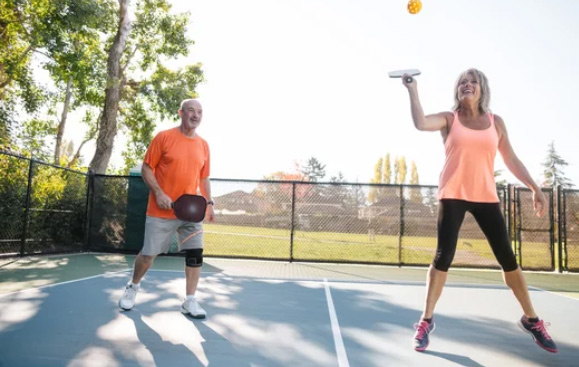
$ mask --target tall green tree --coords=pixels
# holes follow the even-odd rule
[[[48,1],[44,0],[2,0],[0,4],[0,142],[6,146],[10,141],[10,133],[14,132],[16,116],[16,110],[22,110],[28,113],[38,111],[45,98],[44,89],[34,81],[32,60],[35,52],[42,52],[50,42],[58,44],[58,31],[66,27],[63,23],[64,16],[68,14],[67,8],[69,1],[61,0]]]
[[[61,151],[65,129],[68,121],[68,114],[76,109],[83,108],[93,109],[103,104],[106,69],[106,54],[101,39],[104,35],[111,34],[114,29],[114,3],[110,0],[82,0],[71,3],[74,10],[66,17],[67,33],[58,37],[60,41],[57,45],[50,44],[47,48],[48,61],[45,66],[57,88],[56,101],[61,107],[59,113],[55,117],[58,126],[54,145],[54,155],[53,159],[55,164],[63,164],[70,163],[72,155],[62,155]],[[67,162],[61,162],[61,155],[68,158]]]
[[[27,109],[34,109],[37,95],[34,91],[37,87],[33,81],[31,62],[33,53],[43,49],[50,41],[57,43],[58,30],[62,28],[64,16],[69,13],[66,9],[70,1],[62,0],[47,1],[43,0],[3,0],[0,4],[0,100],[5,101],[14,94],[21,97]]]
[[[45,143],[54,136],[56,132],[56,127],[51,119],[33,118],[25,121],[18,129],[15,135],[15,140],[20,149],[21,152],[31,156],[40,161],[50,161],[52,154],[51,147]]]
[[[103,63],[98,61],[105,55],[99,49],[109,27],[112,23],[111,11],[114,7],[115,0],[11,0],[0,3],[0,96],[0,126],[5,118],[13,118],[12,112],[17,109],[23,110],[29,115],[19,117],[25,120],[22,125],[12,129],[12,133],[21,136],[25,125],[39,123],[38,130],[46,131],[44,122],[48,122],[56,128],[52,137],[47,135],[41,143],[54,147],[53,161],[58,164],[64,131],[69,111],[80,104],[92,101],[93,106],[97,104],[92,96],[95,90],[104,89],[104,83],[100,86],[94,84],[99,80],[99,70],[104,70]],[[32,70],[40,67],[46,69],[53,81],[56,89],[49,87],[41,88],[34,78]],[[61,111],[57,114],[56,104],[63,105]]]
[[[119,0],[116,32],[108,48],[106,86],[102,110],[97,125],[98,134],[95,154],[90,164],[91,168],[100,173],[105,172],[108,166],[119,127],[123,128],[128,133],[131,149],[124,153],[126,163],[131,164],[132,160],[140,158],[152,138],[156,121],[164,119],[176,119],[179,106],[183,99],[197,97],[196,86],[204,80],[200,64],[191,64],[176,70],[171,70],[166,66],[167,61],[177,59],[188,55],[190,47],[194,42],[187,35],[187,25],[189,21],[189,13],[171,14],[171,6],[167,0],[136,0],[134,6],[127,0]]]
[[[573,185],[570,179],[567,178],[564,173],[564,169],[568,164],[557,152],[554,145],[554,142],[551,142],[548,147],[547,151],[547,155],[545,160],[543,164],[544,168],[543,174],[544,176],[543,186],[555,188],[560,185],[564,188],[571,188]]]

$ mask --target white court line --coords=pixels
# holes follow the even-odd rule
[[[184,274],[184,270],[183,269],[179,270],[163,269],[149,269],[148,272],[169,272],[180,273]],[[212,271],[201,271],[201,274],[211,274],[220,273],[222,272]]]
[[[55,283],[37,287],[29,288],[17,291],[1,294],[0,293],[0,298],[10,295],[14,295],[14,294],[37,290],[53,287],[61,285],[73,283],[83,281],[100,277],[107,275],[115,274],[129,271],[130,269],[126,269],[118,271],[110,272],[106,272],[106,273],[78,279],[62,282]]]
[[[334,341],[338,360],[338,367],[350,367],[347,356],[341,333],[337,316],[334,306],[328,282],[326,278],[324,278],[324,282],[325,292],[327,300]]]
[[[0,298],[7,296],[30,291],[43,289],[57,286],[67,284],[88,280],[108,275],[121,273],[128,272],[132,271],[134,269],[128,268],[126,269],[112,272],[108,272],[88,277],[76,279],[68,281],[55,283],[37,287],[29,288],[12,292],[0,294]],[[182,271],[164,270],[150,269],[148,272],[154,271],[159,272],[184,272]],[[202,272],[202,274],[213,274],[218,272]]]
[[[538,287],[533,286],[529,286],[528,288],[544,292],[558,296],[576,301],[579,301],[579,298],[577,298],[573,297],[558,293],[558,292],[546,290]],[[568,292],[571,293],[577,293],[575,292]]]

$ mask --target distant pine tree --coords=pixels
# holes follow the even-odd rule
[[[322,180],[326,175],[325,169],[326,165],[322,164],[317,158],[311,157],[308,161],[306,166],[301,169],[301,172],[308,181],[313,182],[317,182]]]
[[[553,141],[549,145],[545,162],[543,163],[544,169],[543,173],[544,177],[543,186],[548,187],[555,188],[559,185],[564,188],[569,188],[573,187],[572,182],[564,175],[563,168],[569,164],[556,152]]]

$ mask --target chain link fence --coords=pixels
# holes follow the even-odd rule
[[[277,182],[234,180],[212,180],[212,194],[216,201],[216,219],[214,223],[205,223],[204,230],[205,254],[211,256],[257,258],[264,259],[287,260],[291,259],[291,245],[293,236],[292,225],[294,217],[295,202],[292,200],[296,194],[295,184],[291,182]]]
[[[559,226],[559,235],[560,241],[563,245],[559,254],[562,264],[562,268],[570,271],[579,272],[579,190],[559,190],[561,200],[559,200],[560,205],[559,208],[560,217]]]
[[[543,192],[546,196],[549,208],[546,215],[539,217],[535,214],[533,197],[532,193],[529,189],[517,187],[514,191],[515,252],[518,258],[518,262],[523,269],[532,270],[555,270],[555,261],[554,210],[553,191],[549,189],[544,189]]]
[[[293,186],[295,195],[292,220],[293,238],[291,250],[291,259],[303,261],[360,262],[367,263],[398,264],[398,226],[392,224],[392,213],[384,212],[381,207],[383,199],[392,194],[395,201],[395,187],[329,183],[295,183]],[[370,210],[366,203],[368,197],[375,197],[375,211]]]
[[[28,205],[28,223],[26,244],[24,254],[44,253],[81,252],[84,243],[85,223],[87,215],[86,206],[87,178],[86,174],[42,163],[32,160],[31,165],[30,197]]]
[[[401,224],[402,240],[400,249],[401,253],[401,264],[412,265],[423,265],[430,264],[435,253],[437,242],[438,202],[436,198],[437,186],[422,186],[418,187],[404,187],[404,191],[411,193],[404,196],[407,199],[401,202]],[[471,214],[467,213],[462,224],[452,267],[486,268],[499,268],[498,264],[484,234]],[[510,218],[508,203],[508,187],[496,187],[505,219]]]
[[[6,154],[0,154],[0,196],[0,253],[9,255],[20,254],[23,243],[22,239],[24,235],[25,212],[30,161],[17,156]]]
[[[2,153],[0,157],[0,166],[2,173],[0,177],[0,254],[21,255],[61,253],[82,251],[84,242],[87,213],[86,207],[87,175],[79,172],[14,155]]]
[[[91,215],[89,221],[87,246],[89,250],[96,251],[130,253],[136,253],[141,248],[126,242],[126,226],[127,214],[128,192],[130,177],[122,176],[94,175],[91,180],[89,188],[89,201]],[[146,203],[147,198],[146,196],[142,199]],[[136,232],[142,228],[135,228]]]
[[[438,201],[436,197],[437,187],[433,186],[249,180],[212,179],[212,190],[215,201],[216,221],[204,225],[205,254],[209,256],[281,260],[427,266],[431,263],[436,249]],[[120,176],[86,174],[6,153],[0,153],[0,255],[6,256],[89,251],[127,253],[137,253],[142,246],[149,191],[140,175]],[[549,215],[539,218],[534,215],[532,194],[527,188],[498,187],[498,192],[517,258],[523,269],[579,271],[579,190],[560,190],[557,198],[549,188],[544,190],[549,202]],[[472,216],[467,214],[461,229],[453,267],[499,268],[485,237]],[[175,242],[169,253],[177,253]]]

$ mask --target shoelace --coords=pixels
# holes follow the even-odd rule
[[[546,325],[543,320],[540,320],[534,324],[531,328],[535,330],[540,332],[547,340],[551,340],[551,338],[546,329],[546,326],[550,326],[550,323],[546,323]]]
[[[190,309],[198,309],[196,300],[187,299],[186,301],[185,299],[185,308]]]
[[[417,330],[417,334],[416,338],[419,339],[423,338],[425,334],[428,334],[430,325],[427,321],[421,321],[420,323],[414,324],[414,328]]]

